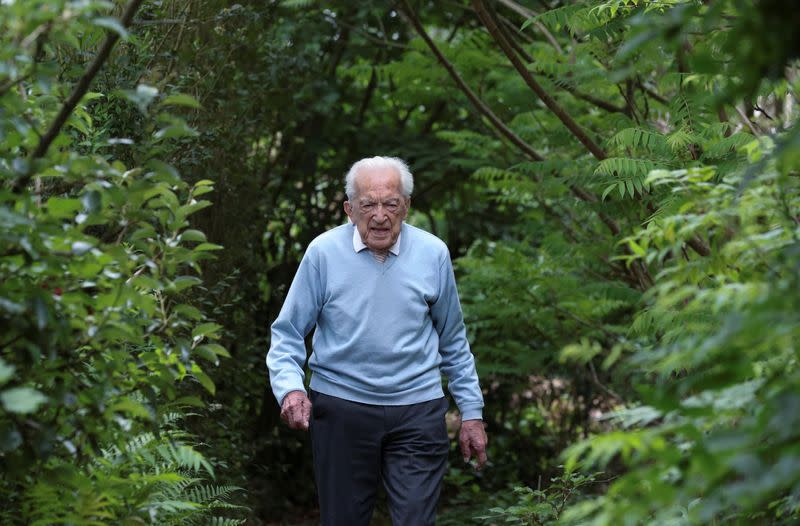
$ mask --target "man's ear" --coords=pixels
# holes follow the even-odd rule
[[[354,222],[352,220],[352,207],[349,201],[344,201],[343,206],[344,210],[346,214],[350,220],[350,222]]]

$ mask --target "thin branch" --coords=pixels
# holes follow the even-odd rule
[[[500,21],[504,24],[509,31],[513,31],[516,35],[527,43],[530,44],[534,43],[534,39],[524,32],[520,31],[519,27],[506,17],[499,13],[495,13]]]
[[[687,240],[687,244],[698,254],[704,257],[707,257],[711,255],[711,250],[707,243],[699,237],[695,235],[692,239]]]
[[[531,19],[537,16],[537,13],[511,0],[498,0],[498,2],[527,19]],[[553,35],[542,23],[535,19],[532,24],[544,35],[546,39],[559,54],[565,54],[563,49]]]
[[[540,161],[545,159],[503,123],[469,87],[453,66],[442,53],[427,33],[407,0],[401,0],[402,9],[397,10],[414,28],[423,39],[445,69],[450,75],[461,90],[480,113],[486,117],[494,126],[496,131],[509,140],[530,158]],[[570,185],[569,190],[580,200],[591,203],[598,203],[598,198],[591,193],[575,185]],[[598,211],[598,216],[615,237],[621,230],[617,223],[609,216],[602,211]]]
[[[21,76],[16,78],[8,79],[4,84],[0,85],[0,97],[4,96],[7,91],[8,91],[16,85],[25,81],[30,78],[33,74],[33,70],[32,70]]]
[[[626,108],[621,107],[600,99],[588,94],[579,91],[571,85],[565,83],[563,84],[556,84],[556,85],[576,98],[597,106],[599,108],[612,113],[626,113]],[[545,74],[541,74],[552,81],[553,79]]]
[[[113,48],[120,36],[116,31],[109,30],[106,35],[106,39],[94,60],[76,85],[70,96],[64,104],[56,118],[31,155],[31,160],[42,158],[58,135],[74,109],[88,90],[92,81],[108,58]],[[128,27],[143,0],[131,0],[123,12],[120,22],[123,27]],[[32,169],[24,176],[19,178],[14,185],[14,190],[18,191],[29,183],[33,175]]]
[[[639,85],[642,90],[648,95],[655,100],[665,105],[669,105],[668,99],[661,95],[651,88],[647,86],[642,82],[640,82]]]
[[[336,18],[331,15],[325,14],[324,18],[329,21],[345,28],[354,31],[362,36],[366,39],[371,42],[389,47],[393,47],[401,49],[410,49],[404,44],[390,41],[387,39],[382,39],[355,25],[344,22],[340,19]]]
[[[745,124],[756,137],[763,135],[763,132],[757,130],[754,124],[748,117],[743,110],[734,104],[733,106],[736,112],[743,124]]]
[[[497,26],[499,31],[505,38],[516,52],[524,59],[526,63],[532,63],[534,60],[532,56],[515,40],[507,30],[506,26],[500,21],[497,13],[489,6],[487,6],[487,12]]]
[[[158,57],[164,44],[168,41],[170,35],[176,26],[177,25],[171,25],[165,34],[164,34],[156,48],[153,52],[151,57],[146,64],[137,80],[137,84],[141,81],[145,74],[145,72],[149,71],[153,63]],[[192,3],[187,2],[179,15],[186,18],[187,12]],[[136,25],[136,22],[132,23]]]
[[[472,4],[479,17],[490,33],[517,70],[525,82],[570,131],[592,154],[597,160],[603,160],[607,157],[605,153],[555,100],[535,79],[500,31],[494,21],[488,13],[482,0],[473,0]]]
[[[365,115],[370,103],[377,84],[377,73],[374,67],[371,70],[370,78],[365,91],[364,96],[360,105],[356,120],[356,124],[359,128],[364,120]]]
[[[590,359],[589,362],[589,370],[592,374],[592,382],[610,397],[616,399],[619,403],[624,401],[621,396],[616,393],[609,387],[604,385],[597,376],[597,372],[594,367],[594,365]]]
[[[437,59],[480,114],[486,117],[500,134],[510,141],[532,159],[540,161],[545,159],[496,116],[490,108],[473,92],[453,66],[441,52],[427,33],[407,0],[401,0],[402,9],[398,11],[407,20],[426,43]]]

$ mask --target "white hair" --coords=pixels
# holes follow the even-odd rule
[[[406,198],[410,197],[413,190],[414,183],[413,176],[410,171],[408,165],[400,158],[394,157],[374,156],[376,157],[364,158],[354,163],[349,170],[345,179],[345,190],[347,197],[351,200],[356,197],[355,184],[355,180],[358,173],[362,168],[373,169],[390,168],[395,170],[398,174],[400,178],[400,184],[401,194]]]

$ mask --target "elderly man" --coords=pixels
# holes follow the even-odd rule
[[[483,399],[467,338],[447,246],[435,236],[405,223],[414,180],[405,163],[398,158],[374,157],[356,162],[347,174],[345,211],[351,222],[320,235],[308,246],[280,313],[273,324],[271,346],[267,359],[272,390],[280,405],[282,418],[294,429],[310,429],[315,475],[323,525],[366,526],[370,521],[380,480],[385,487],[394,526],[432,525],[449,449],[445,417],[448,405],[442,391],[442,372],[461,413],[460,447],[466,462],[474,456],[480,468],[486,461],[486,439],[482,418]],[[309,400],[304,387],[305,336],[314,328]]]

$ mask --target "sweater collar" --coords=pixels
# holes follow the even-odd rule
[[[363,242],[357,228],[353,224],[353,248],[356,253],[368,248]],[[396,242],[389,248],[389,252],[396,256],[398,256],[400,252],[400,245],[402,234],[402,232],[398,234]]]

